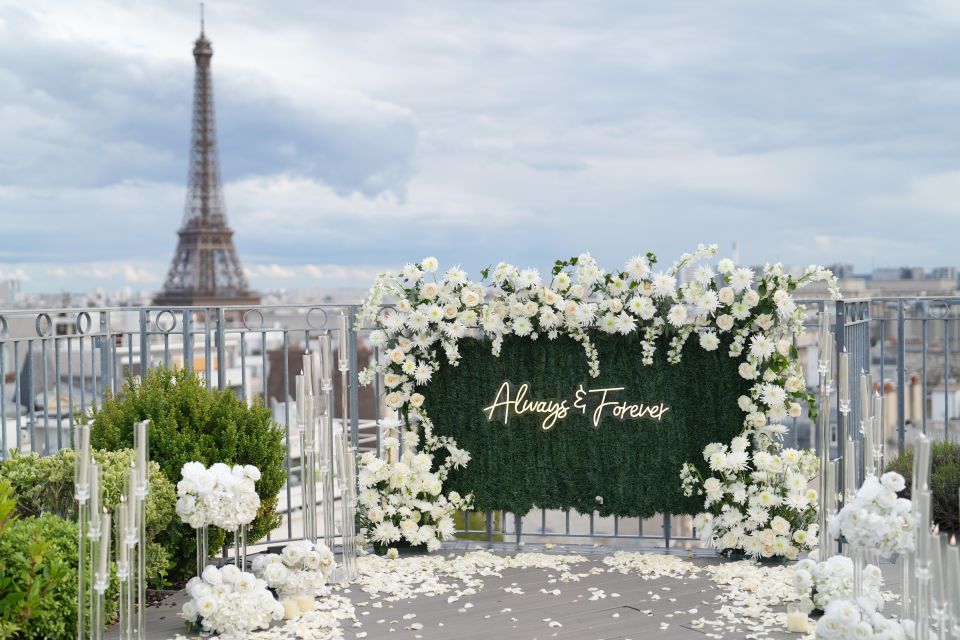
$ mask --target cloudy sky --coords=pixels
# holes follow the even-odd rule
[[[740,243],[743,262],[851,262],[861,269],[895,264],[956,265],[960,220],[960,5],[952,0],[780,2],[393,1],[234,0],[207,3],[207,33],[214,45],[213,73],[226,204],[242,258],[256,288],[364,285],[377,270],[432,254],[473,271],[499,259],[546,269],[554,259],[589,250],[610,268],[650,249],[667,262],[699,242]],[[197,3],[186,1],[0,0],[0,277],[18,276],[31,291],[159,287],[172,254],[183,210],[189,145],[193,74],[192,43],[198,32]]]

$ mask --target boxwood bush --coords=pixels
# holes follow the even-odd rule
[[[931,482],[932,495],[931,504],[932,518],[942,532],[960,532],[960,504],[958,504],[958,490],[960,490],[960,444],[945,442],[934,442],[932,449]],[[906,479],[906,490],[900,495],[911,499],[913,487],[911,486],[913,461],[913,448],[903,452],[887,466],[887,470],[896,471]]]
[[[67,519],[76,520],[76,503],[74,499],[74,469],[77,454],[68,448],[50,456],[40,456],[36,453],[22,454],[15,452],[0,465],[0,479],[9,480],[17,495],[17,514],[24,517],[54,514]],[[171,553],[162,545],[168,529],[176,517],[175,508],[176,493],[173,485],[161,471],[155,460],[151,465],[150,492],[147,499],[147,576],[151,586],[159,587],[164,585],[166,576],[172,564]],[[119,502],[134,454],[132,448],[121,451],[93,451],[93,457],[101,467],[102,504],[111,509]]]
[[[149,454],[172,483],[179,482],[181,468],[186,462],[197,461],[209,465],[217,462],[254,465],[260,469],[262,478],[255,484],[262,503],[257,516],[248,528],[248,543],[263,538],[279,525],[280,518],[276,513],[279,492],[285,480],[283,434],[279,426],[272,421],[270,411],[259,403],[249,407],[231,391],[209,390],[197,374],[184,370],[158,368],[148,372],[143,381],[132,377],[117,395],[105,399],[100,409],[92,415],[91,444],[98,449],[119,450],[133,446],[135,423],[150,418]],[[193,575],[195,564],[195,532],[177,518],[164,535],[158,537],[174,557],[173,577],[179,580]],[[226,541],[226,533],[210,527],[210,546],[215,549]]]

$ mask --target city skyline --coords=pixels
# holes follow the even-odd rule
[[[415,4],[399,3],[389,15],[364,2],[348,11],[295,2],[273,11],[265,1],[238,6],[208,5],[207,31],[215,48],[214,74],[227,210],[254,289],[367,286],[378,271],[435,254],[447,265],[461,264],[472,274],[499,258],[545,270],[554,259],[590,250],[607,268],[617,268],[633,255],[653,249],[667,263],[699,242],[718,242],[724,255],[738,239],[743,263],[853,263],[860,274],[885,265],[957,266],[947,231],[959,216],[960,172],[956,170],[958,81],[946,60],[960,28],[960,10],[947,2],[880,8],[864,3],[780,7],[776,16],[734,2],[708,6],[683,3],[647,11],[613,2],[594,7],[565,2],[492,5],[481,15],[458,2],[426,15]],[[0,98],[6,106],[0,125],[0,143],[18,152],[0,163],[0,279],[19,277],[24,291],[159,289],[175,245],[185,198],[193,66],[189,48],[200,29],[194,4],[33,3],[28,10],[0,1]]]

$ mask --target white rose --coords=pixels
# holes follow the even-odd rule
[[[722,331],[728,331],[732,328],[734,323],[734,319],[731,315],[727,314],[723,314],[718,316],[716,320],[717,327]]]
[[[759,295],[756,290],[750,289],[744,295],[742,301],[748,308],[752,308],[756,306],[759,302]]]
[[[461,301],[466,307],[471,308],[476,306],[480,302],[480,298],[478,294],[474,291],[469,289],[465,289],[461,294]]]
[[[776,348],[779,354],[784,357],[789,357],[792,345],[792,342],[787,339],[783,338],[777,341]]]
[[[788,411],[788,415],[792,418],[798,418],[802,413],[802,408],[800,404],[795,402],[791,402],[789,406]]]
[[[725,305],[729,305],[734,302],[735,296],[733,289],[730,287],[724,287],[719,290],[718,296],[719,302]]]
[[[741,377],[745,379],[750,380],[757,378],[757,371],[754,366],[747,362],[742,362],[739,366],[738,370]]]
[[[418,393],[411,394],[410,402],[412,406],[416,408],[420,408],[423,404],[425,398],[422,394]]]

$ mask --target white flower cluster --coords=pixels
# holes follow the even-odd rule
[[[829,603],[836,600],[849,600],[853,598],[853,561],[846,556],[836,555],[824,561],[817,562],[811,559],[800,560],[793,569],[792,581],[808,611],[815,608],[824,610]],[[879,566],[867,564],[863,569],[862,597],[870,602],[870,606],[876,610],[883,609],[884,599],[881,590],[884,583]]]
[[[247,633],[260,628],[267,628],[273,620],[283,619],[283,607],[267,589],[266,582],[250,573],[243,572],[234,565],[226,565],[221,569],[209,564],[204,570],[201,577],[193,577],[185,587],[191,599],[183,605],[180,616],[192,624],[198,625],[204,632],[217,632],[225,640],[245,638]]]
[[[751,391],[745,424],[753,430],[801,412],[800,400],[807,400],[806,387],[789,338],[802,333],[803,311],[793,300],[792,291],[813,281],[826,280],[832,293],[839,298],[834,275],[820,267],[810,267],[795,279],[779,265],[767,265],[760,275],[722,259],[715,269],[705,265],[697,267],[690,282],[678,286],[677,273],[717,254],[716,245],[700,245],[696,252],[685,254],[666,271],[654,271],[656,257],[650,253],[630,259],[621,271],[606,273],[588,253],[556,263],[548,280],[538,270],[501,263],[483,272],[485,282],[472,282],[457,266],[441,274],[436,257],[405,265],[401,272],[381,274],[372,288],[357,321],[374,323],[371,342],[382,350],[385,359],[364,371],[362,381],[368,383],[377,372],[384,374],[388,405],[406,416],[423,414],[424,396],[414,389],[428,383],[439,366],[441,348],[451,366],[459,362],[458,340],[469,335],[490,337],[494,354],[498,354],[505,336],[554,339],[564,334],[583,344],[592,376],[599,376],[599,363],[588,330],[625,335],[640,331],[643,364],[651,365],[662,339],[668,343],[667,359],[678,364],[685,342],[695,334],[700,347],[711,352],[725,345],[729,356],[743,360],[739,373],[746,379],[758,381]],[[393,309],[380,309],[387,298],[397,299]]]
[[[770,445],[763,450],[744,435],[734,438],[730,445],[711,443],[704,450],[703,455],[713,475],[704,480],[695,466],[689,463],[684,465],[681,475],[685,495],[703,495],[706,511],[695,518],[703,543],[720,550],[742,550],[751,555],[766,558],[777,556],[796,559],[801,551],[808,550],[816,545],[818,533],[817,517],[818,513],[817,492],[808,486],[818,470],[818,458],[812,450],[781,449],[778,445]]]
[[[187,462],[181,469],[182,480],[178,481],[176,511],[182,521],[194,528],[213,525],[228,531],[234,530],[253,521],[260,507],[260,499],[254,486],[261,476],[259,469],[252,465],[236,465],[232,467],[222,463],[215,463],[209,469],[199,462]]]
[[[913,637],[913,623],[886,618],[867,601],[861,600],[859,604],[849,600],[835,600],[827,604],[824,615],[820,618],[816,626],[816,638],[826,640],[905,640]]]
[[[266,581],[267,586],[281,595],[292,595],[303,594],[315,596],[323,589],[331,572],[335,566],[335,558],[330,549],[322,543],[314,544],[306,539],[289,543],[280,554],[260,554],[253,559],[251,568],[256,576]]]
[[[371,452],[364,453],[360,458],[361,467],[358,475],[360,518],[362,527],[367,529],[369,537],[375,545],[386,548],[403,540],[413,546],[425,546],[429,552],[439,549],[442,541],[451,539],[455,534],[454,512],[470,508],[471,496],[463,497],[455,491],[444,496],[442,489],[442,481],[438,474],[431,471],[433,457],[426,453],[413,451],[411,443],[417,442],[415,434],[409,433],[403,445],[411,447],[397,456],[399,445],[395,438],[386,438],[383,444],[389,460],[378,458]],[[448,458],[465,465],[469,460],[469,454],[461,450],[453,450]]]
[[[916,523],[911,501],[896,495],[905,488],[905,479],[897,472],[887,472],[878,479],[873,475],[868,476],[856,494],[830,522],[830,533],[835,536],[842,535],[849,544],[865,550],[876,552],[885,557],[914,550],[913,531]]]

